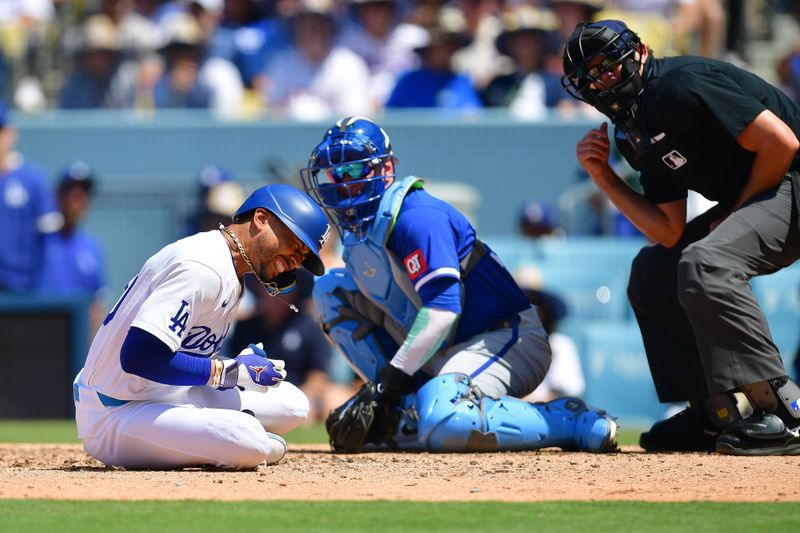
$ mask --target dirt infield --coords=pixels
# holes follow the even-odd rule
[[[130,471],[108,468],[87,456],[78,445],[46,445],[0,444],[0,498],[109,499],[117,500],[158,499],[272,500],[277,499],[316,500],[338,500],[393,499],[427,501],[461,500],[539,501],[548,500],[747,501],[800,501],[800,485],[795,474],[800,466],[800,457],[731,457],[708,454],[645,454],[637,447],[625,447],[621,453],[602,455],[545,450],[537,452],[444,455],[389,453],[357,455],[332,454],[325,445],[292,445],[285,459],[276,465],[243,472],[202,469],[175,471]]]

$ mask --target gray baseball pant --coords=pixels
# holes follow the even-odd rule
[[[768,274],[790,265],[800,256],[800,233],[797,204],[800,197],[800,173],[792,172],[776,188],[755,197],[723,221],[713,232],[709,233],[709,223],[723,216],[725,211],[718,206],[689,222],[681,241],[673,248],[654,245],[643,248],[633,262],[628,288],[628,295],[640,327],[649,364],[659,399],[663,402],[694,400],[734,390],[744,385],[787,375],[779,353],[771,337],[766,319],[751,289],[749,281],[753,276]]]

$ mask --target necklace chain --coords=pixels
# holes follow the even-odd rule
[[[242,257],[244,259],[250,270],[263,285],[271,296],[275,296],[280,293],[279,289],[275,282],[264,282],[254,268],[252,263],[245,251],[243,246],[235,234],[227,227],[220,223],[219,229],[230,236],[237,248],[238,252]]]

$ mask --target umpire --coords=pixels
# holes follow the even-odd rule
[[[632,190],[614,173],[608,162],[610,143],[606,122],[586,134],[577,144],[576,154],[581,165],[621,211],[656,244],[643,248],[633,262],[628,292],[641,331],[655,387],[662,402],[688,401],[690,407],[671,418],[657,423],[639,439],[646,451],[714,451],[737,455],[800,455],[800,387],[788,377],[763,313],[751,291],[750,277],[772,273],[793,263],[800,254],[798,207],[800,203],[800,108],[782,92],[751,73],[724,62],[696,57],[655,58],[638,36],[619,20],[579,23],[564,49],[562,83],[571,95],[594,106],[614,122],[614,142],[631,166],[640,172],[643,195]],[[692,190],[719,204],[686,223],[687,190]],[[742,419],[733,392],[744,392],[754,409],[752,416]]]

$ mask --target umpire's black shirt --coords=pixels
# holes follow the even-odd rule
[[[644,90],[640,97],[639,116],[652,143],[648,151],[639,156],[618,128],[614,131],[617,146],[633,168],[641,172],[640,178],[646,198],[657,204],[687,198],[687,190],[695,191],[708,198],[732,209],[749,176],[755,154],[740,147],[736,140],[745,128],[767,108],[791,127],[796,136],[800,139],[800,107],[782,92],[755,75],[725,62],[692,56],[657,58],[650,56],[645,64]],[[796,155],[791,169],[800,169],[800,158]]]

